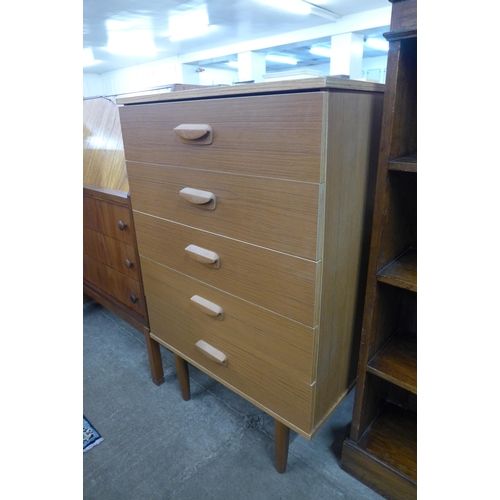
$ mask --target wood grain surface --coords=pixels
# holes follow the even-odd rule
[[[148,309],[152,334],[165,345],[193,361],[210,373],[216,374],[220,378],[306,431],[309,425],[312,389],[310,384],[313,331],[288,319],[259,308],[237,298],[178,273],[144,258],[142,264],[144,282],[147,292]],[[191,304],[190,297],[195,294],[201,295],[221,305],[224,310],[224,317],[222,321],[209,317]],[[195,347],[198,340],[203,340],[227,356],[227,366],[223,366],[207,358]]]
[[[134,206],[135,210],[194,227],[294,255],[314,260],[319,259],[317,244],[318,234],[318,215],[320,208],[320,193],[324,186],[316,184],[230,174],[193,169],[132,162],[127,163]],[[192,188],[213,193],[216,199],[215,210],[207,210],[201,205],[191,204],[180,195],[180,191],[185,188]]]
[[[131,309],[143,315],[145,314],[145,305],[142,296],[139,282],[128,277],[88,255],[83,254],[83,276],[90,282]],[[135,304],[131,300],[131,296],[137,296],[138,300]]]
[[[83,100],[83,183],[99,187],[113,189],[127,192],[129,187],[126,169],[120,119],[117,106],[114,98],[100,97],[96,98]]]
[[[312,327],[316,326],[315,321],[315,289],[317,262],[299,258],[179,224],[160,219],[137,212],[135,216],[137,240],[140,256],[145,257],[256,304]],[[216,253],[221,258],[218,268],[191,260],[185,249],[192,244]]]
[[[88,255],[134,280],[139,281],[139,276],[138,265],[136,253],[133,246],[99,232],[93,230],[84,226],[83,231],[83,252]]]
[[[316,182],[320,182],[320,169],[322,134],[322,116],[323,96],[320,92],[294,95],[254,96],[241,98],[178,102],[150,105],[124,106],[120,108],[121,125],[127,161],[136,161],[146,163],[164,164],[248,175]],[[213,142],[209,145],[187,144],[181,142],[174,130],[179,124],[206,123],[213,128]]]
[[[130,245],[134,245],[134,239],[133,226],[131,220],[131,215],[128,207],[116,203],[103,201],[92,197],[83,196],[83,222],[84,226],[112,237]],[[120,221],[126,224],[125,230],[120,230],[118,225]]]

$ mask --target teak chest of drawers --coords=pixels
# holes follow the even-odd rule
[[[145,301],[140,278],[139,260],[137,255],[132,213],[127,193],[92,187],[83,187],[83,267],[84,291],[141,330],[147,325]]]
[[[184,399],[189,399],[188,363],[199,368],[275,418],[277,471],[285,471],[289,428],[311,439],[351,388],[355,378],[372,204],[372,195],[379,141],[383,85],[329,78],[268,83],[118,99],[127,169],[152,339],[174,353]]]

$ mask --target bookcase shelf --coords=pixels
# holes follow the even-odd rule
[[[417,153],[410,155],[391,160],[389,162],[389,170],[401,171],[406,172],[417,173]]]
[[[392,4],[391,29],[385,36],[389,43],[386,84],[370,252],[354,408],[350,436],[344,442],[341,461],[342,468],[386,498],[396,500],[416,500],[417,494],[417,171],[417,0],[389,0]]]
[[[380,350],[375,355],[368,364],[367,371],[411,392],[417,395],[417,338],[413,333],[403,332],[398,332],[392,336]]]
[[[379,491],[390,488],[397,491],[397,496],[388,496],[388,498],[396,498],[402,500],[414,498],[414,491],[416,483],[417,453],[417,426],[416,413],[402,408],[391,403],[387,403],[357,443],[348,440],[344,446],[343,454],[349,458],[346,471],[356,476],[362,475],[376,484]]]
[[[410,248],[377,273],[377,277],[378,281],[417,292],[417,254],[416,249]]]

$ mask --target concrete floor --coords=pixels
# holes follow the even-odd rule
[[[195,368],[190,366],[191,400],[185,403],[181,398],[172,355],[167,349],[161,348],[165,372],[165,383],[157,387],[151,380],[144,335],[92,300],[83,306],[84,358],[83,406],[85,415],[103,436],[104,441],[83,455],[84,500],[91,500],[227,500],[307,499],[382,500],[380,496],[340,469],[339,463],[343,439],[352,416],[353,390],[311,442],[291,431],[287,472],[279,475],[274,468],[273,419],[237,395]]]

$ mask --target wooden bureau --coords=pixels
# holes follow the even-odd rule
[[[368,248],[384,86],[328,77],[294,81],[234,86],[118,99],[130,191],[153,349],[163,345],[174,353],[183,397],[189,399],[188,363],[192,364],[275,418],[276,468],[280,473],[286,469],[289,428],[310,440],[353,386],[356,374]]]
[[[133,214],[130,203],[128,178],[126,169],[121,128],[115,96],[84,99],[83,104],[83,281],[85,293],[142,331],[148,324],[133,221]]]
[[[114,96],[86,99],[83,102],[83,293],[113,312],[137,329],[144,333],[150,358],[151,372],[154,383],[161,384],[163,380],[163,373],[151,357],[157,354],[151,350],[151,340],[135,234],[124,155],[120,123]]]

